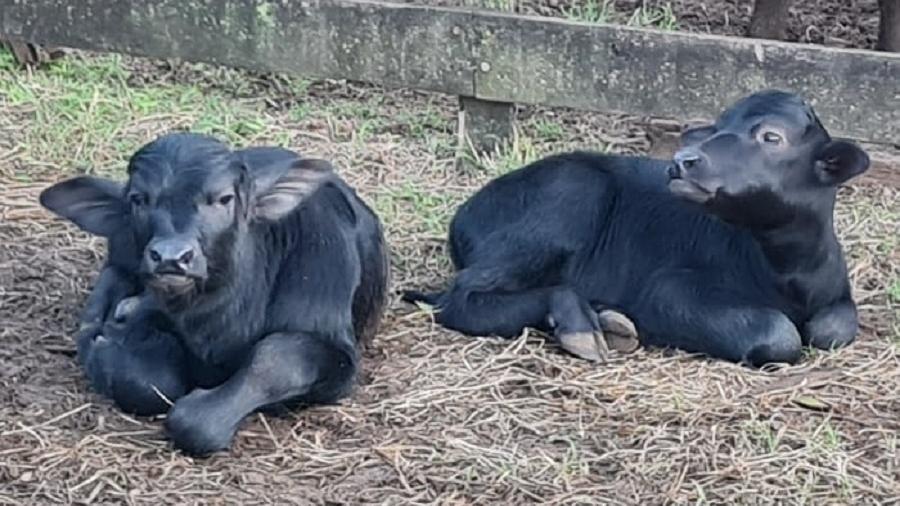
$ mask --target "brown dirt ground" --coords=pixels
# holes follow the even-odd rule
[[[837,47],[849,47],[873,49],[877,40],[879,14],[877,0],[792,0],[786,41],[821,44]],[[744,36],[748,31],[754,0],[609,0],[614,12],[612,22],[625,23],[637,8],[659,9],[668,5],[678,22],[678,29],[693,32]],[[601,6],[604,0],[401,0],[410,3],[440,6],[469,6],[498,9],[525,14],[554,17],[570,17],[573,7],[584,6],[591,2]]]
[[[887,504],[900,502],[900,303],[888,293],[900,281],[900,189],[894,179],[863,178],[841,192],[836,224],[846,249],[863,329],[857,344],[835,353],[811,352],[800,365],[759,371],[678,353],[642,350],[598,367],[572,358],[535,332],[511,341],[468,338],[433,325],[428,314],[393,300],[379,336],[366,354],[363,379],[353,396],[337,406],[311,408],[275,418],[256,415],[244,422],[231,451],[199,461],[170,449],[157,420],[129,418],[89,390],[73,358],[75,318],[102,257],[102,243],[51,217],[36,204],[38,191],[70,169],[66,163],[29,157],[23,125],[37,122],[34,110],[0,104],[0,452],[0,504],[274,503],[503,504],[534,503],[669,504],[698,503]],[[298,101],[276,79],[247,75],[253,86],[229,91],[235,104],[253,103],[262,107],[271,127],[250,137],[248,143],[278,143],[335,161],[343,176],[383,215],[393,252],[394,288],[438,285],[449,276],[443,232],[454,207],[511,160],[578,146],[604,146],[616,153],[642,153],[650,147],[640,118],[532,108],[519,111],[523,135],[510,154],[463,171],[454,165],[455,100],[450,97],[332,82],[313,84],[302,102],[314,111],[366,106],[366,113],[315,115],[297,121],[287,109]],[[217,90],[232,72],[128,59],[135,89],[149,83],[190,82]],[[186,122],[175,114],[161,114],[136,122],[117,134],[142,142]],[[92,154],[91,163],[121,172],[121,162],[101,149]],[[373,119],[379,127],[362,136],[364,123]],[[549,122],[560,124],[562,130],[547,132]]]

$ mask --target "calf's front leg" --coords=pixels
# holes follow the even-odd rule
[[[108,318],[93,336],[85,336],[79,345],[79,357],[86,376],[94,390],[110,398],[125,412],[146,416],[165,413],[169,408],[169,400],[177,399],[192,389],[193,383],[190,378],[187,356],[178,336],[164,326],[152,309],[152,302],[144,297],[133,296],[122,299],[114,311],[115,316]]]
[[[137,291],[135,284],[130,277],[123,274],[115,267],[105,266],[101,270],[95,283],[86,301],[80,317],[80,329],[84,330],[89,327],[100,326],[106,321],[112,311],[121,300]]]
[[[237,372],[222,384],[212,389],[196,389],[175,403],[167,416],[166,429],[175,446],[189,454],[203,456],[228,447],[240,423],[246,416],[263,407],[290,401],[317,403],[332,403],[349,393],[357,371],[358,357],[349,330],[337,336],[303,332],[274,333],[265,337],[255,345],[247,360]]]

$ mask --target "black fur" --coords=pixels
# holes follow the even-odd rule
[[[125,186],[97,178],[78,178],[54,185],[41,195],[42,204],[85,229],[109,237],[108,257],[82,318],[78,355],[94,388],[114,399],[121,408],[141,415],[168,412],[166,427],[176,447],[200,455],[228,447],[240,421],[248,414],[263,407],[285,403],[329,403],[349,393],[358,367],[358,344],[372,338],[382,315],[388,282],[388,259],[381,226],[376,216],[323,161],[306,159],[281,148],[252,148],[233,152],[213,138],[190,134],[170,134],[145,146],[132,157]],[[128,315],[116,315],[116,308],[127,297],[140,297]],[[157,391],[175,403],[170,410]]]
[[[458,272],[448,290],[432,294],[408,292],[405,299],[436,304],[440,324],[469,334],[515,336],[528,326],[553,331],[557,334],[598,331],[592,308],[609,307],[622,311],[635,322],[644,345],[676,348],[755,365],[798,360],[802,343],[825,349],[853,342],[858,326],[844,259],[833,229],[833,209],[838,184],[866,170],[869,157],[853,144],[832,140],[807,104],[794,95],[770,90],[746,97],[724,112],[713,126],[686,131],[674,162],[578,152],[548,157],[490,182],[459,209],[450,226],[450,251]]]

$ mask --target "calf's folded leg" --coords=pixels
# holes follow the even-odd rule
[[[327,336],[304,332],[273,333],[265,337],[255,345],[246,362],[235,374],[222,384],[212,389],[196,389],[175,403],[167,416],[166,429],[175,446],[190,454],[202,456],[228,447],[241,421],[247,416],[260,408],[286,402],[331,403],[347,395],[351,389],[356,375],[358,358],[349,329],[344,336]]]
[[[146,314],[128,316],[124,322],[109,321],[98,329],[82,331],[79,337],[79,358],[91,386],[99,393],[112,399],[122,410],[133,414],[147,416],[165,413],[170,407],[169,403],[184,395],[192,388],[186,354],[177,336],[158,327],[156,322]]]
[[[733,288],[713,283],[691,270],[681,270],[655,276],[649,279],[637,302],[630,309],[629,315],[635,319],[643,342],[651,346],[675,348],[758,367],[768,363],[794,363],[800,358],[802,344],[798,329],[784,313],[749,300]]]
[[[611,347],[619,351],[632,351],[637,345],[636,334],[628,338],[616,338],[614,343],[608,344],[603,330],[617,331],[621,329],[621,319],[606,314],[600,320],[586,300],[569,287],[559,286],[536,288],[515,292],[471,292],[456,285],[440,298],[436,320],[443,326],[471,335],[495,335],[503,337],[513,337],[519,335],[527,326],[552,332],[563,349],[579,357],[597,361],[605,359]]]

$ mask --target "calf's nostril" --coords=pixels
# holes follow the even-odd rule
[[[156,263],[157,263],[161,262],[162,258],[160,254],[156,250],[152,249],[149,252],[149,256],[152,261]]]

